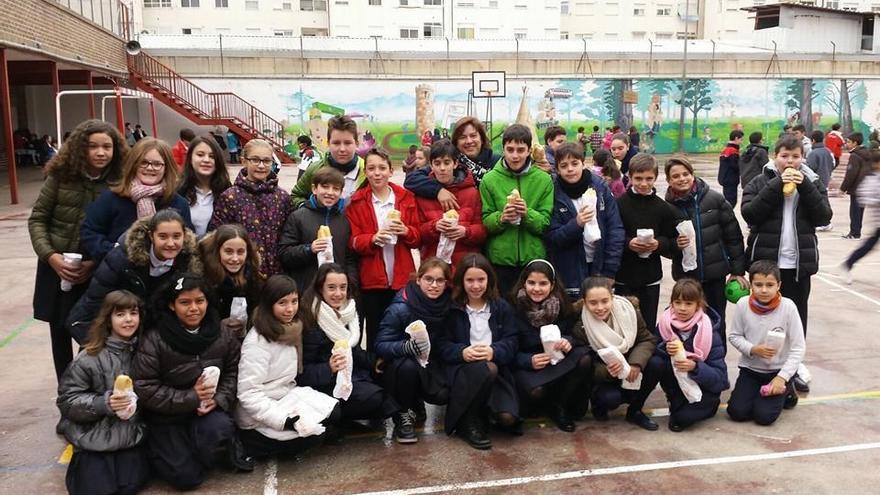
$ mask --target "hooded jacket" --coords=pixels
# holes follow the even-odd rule
[[[329,161],[331,158],[329,151],[319,162],[310,164],[297,181],[290,194],[290,201],[292,209],[297,209],[303,206],[308,200],[312,193],[312,178],[315,172],[321,168],[331,166]],[[358,172],[355,185],[355,191],[366,185],[365,166],[365,160],[356,156]]]
[[[740,181],[740,174],[739,155],[740,145],[729,141],[726,146],[722,151],[719,160],[718,183],[723,186],[732,186],[739,185]]]
[[[769,148],[761,144],[750,144],[745,152],[740,157],[740,172],[741,184],[744,189],[753,178],[760,175],[762,167],[769,161]]]
[[[872,167],[869,150],[859,145],[849,153],[849,160],[844,178],[840,187],[840,191],[851,195],[855,194],[858,187],[865,177],[872,172]]]

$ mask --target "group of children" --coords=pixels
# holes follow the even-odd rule
[[[531,163],[531,131],[510,125],[502,137],[503,158],[487,166],[485,130],[473,123],[430,146],[429,167],[407,175],[407,189],[391,182],[392,161],[380,148],[356,155],[357,129],[350,119],[335,116],[328,125],[329,156],[305,170],[291,196],[278,188],[268,144],[254,139],[242,149],[243,171],[226,190],[212,189],[210,177],[223,165],[218,156],[199,191],[214,194],[213,213],[200,241],[191,230],[191,217],[174,208],[140,214],[156,205],[117,191],[139,210],[123,237],[101,258],[86,256],[77,272],[65,253],[77,251],[78,236],[52,238],[59,228],[50,217],[59,186],[91,187],[121,152],[114,129],[94,124],[76,135],[85,157],[57,164],[31,220],[31,235],[45,271],[38,271],[38,287],[67,280],[78,289],[53,293],[67,308],[41,308],[55,333],[69,327],[85,347],[60,378],[58,405],[64,416],[58,428],[75,447],[67,482],[71,493],[133,492],[145,484],[149,471],[181,490],[196,487],[219,458],[239,471],[253,470],[253,458],[298,453],[318,443],[339,443],[345,422],[392,419],[397,443],[417,443],[416,424],[425,419],[425,403],[446,406],[445,429],[479,450],[491,448],[490,428],[521,436],[524,416],[546,413],[561,430],[570,432],[591,407],[593,418],[607,421],[610,411],[627,402],[626,420],[649,431],[659,428],[641,409],[658,382],[670,400],[670,430],[679,431],[715,414],[728,383],[724,359],[727,339],[744,355],[728,409],[730,418],[768,424],[797,399],[791,384],[803,355],[809,276],[818,268],[814,228],[831,220],[824,188],[799,166],[800,143],[784,139],[776,146],[776,158],[747,188],[742,211],[752,228],[747,250],[729,204],[700,180],[684,156],[665,164],[671,187],[664,201],[653,189],[660,171],[652,155],[631,153],[625,134],[611,139],[612,160],[626,161],[626,175],[611,161],[630,186],[616,199],[604,177],[591,171],[577,142],[555,147],[555,177]],[[157,155],[126,156],[122,167],[141,174],[123,181],[139,191],[173,159],[159,145]],[[751,262],[752,295],[739,301],[731,329],[724,329],[724,278],[745,284],[745,264]],[[662,256],[673,258],[675,283],[669,307],[658,316]],[[68,223],[88,221],[86,202]],[[184,169],[200,173],[191,148]]]

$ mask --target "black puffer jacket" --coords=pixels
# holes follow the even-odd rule
[[[778,261],[784,206],[784,197],[782,191],[783,181],[772,162],[763,167],[762,173],[744,188],[741,210],[743,217],[750,227],[750,231],[747,242],[747,258],[749,263],[762,259]],[[798,251],[797,277],[811,275],[817,273],[819,264],[818,241],[814,231],[817,226],[827,225],[831,222],[832,212],[827,195],[827,191],[815,173],[807,167],[800,167],[806,178],[797,188],[795,211],[796,219],[795,223]]]
[[[693,222],[696,233],[697,256],[698,268],[690,272],[684,272],[682,268],[683,253],[675,250],[672,265],[672,273],[675,280],[687,276],[694,277],[701,281],[721,279],[732,273],[736,275],[744,275],[746,268],[746,263],[742,233],[732,208],[720,193],[714,191],[700,178],[695,178],[696,191],[679,198],[672,198],[671,189],[667,191],[666,200]]]
[[[750,144],[745,152],[740,157],[739,174],[740,172],[741,185],[744,189],[751,180],[760,174],[763,167],[769,160],[769,148],[761,144]]]

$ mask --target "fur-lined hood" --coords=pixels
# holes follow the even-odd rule
[[[122,241],[129,261],[135,266],[150,266],[149,254],[151,246],[148,226],[150,219],[145,218],[135,222],[126,233]],[[183,247],[178,257],[187,256],[181,260],[188,260],[188,265],[186,271],[199,274],[203,273],[203,268],[199,254],[197,239],[194,233],[189,228],[184,228],[185,233]]]

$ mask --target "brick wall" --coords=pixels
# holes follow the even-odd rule
[[[0,0],[0,44],[19,50],[28,51],[42,51],[52,57],[89,67],[102,72],[113,74],[127,74],[127,67],[123,41],[111,32],[84,19],[66,7],[50,0]]]

